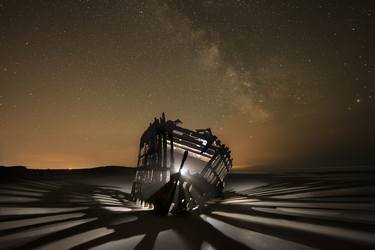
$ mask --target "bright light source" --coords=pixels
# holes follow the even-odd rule
[[[188,173],[188,169],[186,168],[182,168],[181,171],[181,175],[187,175]]]

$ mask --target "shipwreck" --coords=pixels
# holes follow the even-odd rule
[[[190,130],[179,126],[182,122],[179,120],[172,121],[165,118],[164,112],[159,119],[155,118],[154,120],[144,132],[140,140],[137,169],[132,188],[131,196],[133,200],[142,205],[152,208],[155,213],[159,215],[164,215],[196,210],[202,206],[206,200],[212,198],[220,196],[223,191],[225,177],[232,168],[232,160],[229,148],[224,144],[222,144],[209,128],[203,129]]]

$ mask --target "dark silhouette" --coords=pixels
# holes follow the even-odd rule
[[[224,179],[232,167],[232,160],[230,154],[229,148],[222,144],[212,133],[211,129],[198,129],[194,131],[183,128],[177,124],[183,123],[179,120],[174,121],[166,120],[164,112],[158,120],[156,117],[143,134],[140,141],[140,146],[138,158],[138,166],[132,190],[133,201],[134,200],[147,206],[153,206],[156,214],[163,215],[167,215],[170,209],[172,213],[198,209],[207,198],[220,196],[224,187]],[[185,174],[181,173],[184,162],[187,158],[191,161],[190,164],[185,164],[184,169]],[[175,165],[180,163],[181,158],[181,166]]]

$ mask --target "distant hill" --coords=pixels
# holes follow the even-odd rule
[[[15,171],[26,171],[27,169],[27,167],[23,166],[11,166],[7,167],[3,166],[0,166],[0,172]]]
[[[128,173],[135,173],[136,169],[137,168],[132,167],[120,166],[98,166],[100,167],[87,168],[79,169],[75,169],[69,170],[67,171],[83,172],[102,173],[113,173],[117,172]]]
[[[231,169],[233,174],[240,173],[268,173],[272,174],[293,173],[351,173],[349,172],[357,173],[361,172],[362,173],[366,172],[371,173],[375,172],[375,165],[336,165],[338,166],[332,165],[319,165],[291,166],[287,165],[269,166],[264,166],[258,165],[260,166],[239,167]]]
[[[42,175],[48,173],[59,174],[64,175],[87,174],[91,175],[94,174],[106,175],[107,174],[113,175],[118,174],[135,174],[136,168],[132,167],[118,166],[102,166],[90,168],[74,169],[30,169],[24,166],[0,166],[0,174],[5,175],[3,174],[10,175],[28,174],[37,175],[35,174]]]

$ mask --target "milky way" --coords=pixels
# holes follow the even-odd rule
[[[375,163],[374,149],[375,67],[375,4],[371,1],[137,1],[34,1],[0,1],[0,165],[23,165],[46,168],[77,167],[105,165],[135,165],[139,137],[150,121],[164,111],[170,119],[181,119],[188,128],[210,128],[231,148],[236,167],[316,166]]]

